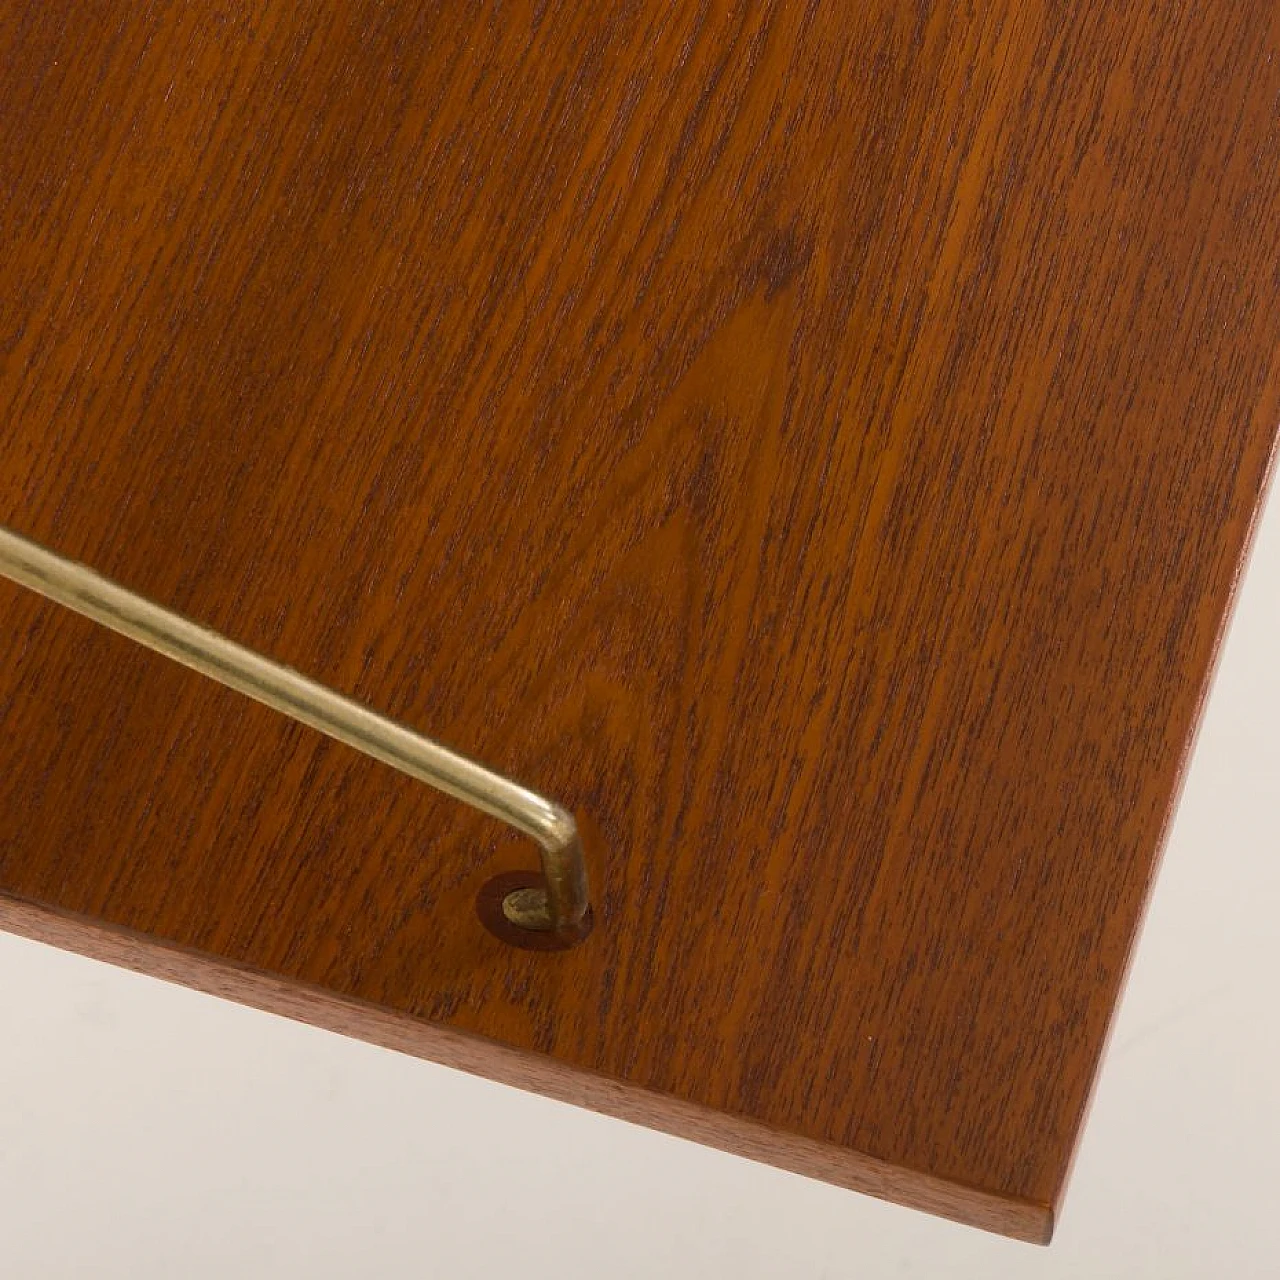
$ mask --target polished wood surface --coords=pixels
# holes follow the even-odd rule
[[[499,826],[14,588],[0,584],[0,918],[21,930],[1026,1238],[1048,1237],[1264,480],[1280,409],[1280,12],[1272,5],[729,5],[121,5],[0,2],[0,521],[558,797],[592,821],[596,930],[572,952],[519,952],[482,928],[474,904],[486,881],[531,859]]]

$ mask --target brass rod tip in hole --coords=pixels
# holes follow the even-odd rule
[[[504,943],[524,950],[545,951],[563,951],[574,947],[590,933],[593,923],[592,912],[588,909],[571,922],[559,923],[554,916],[545,878],[533,870],[513,870],[495,876],[483,885],[476,899],[477,915],[487,930]]]
[[[519,928],[538,932],[551,931],[553,927],[547,895],[544,889],[533,887],[526,887],[509,892],[502,900],[502,912],[507,921]]]

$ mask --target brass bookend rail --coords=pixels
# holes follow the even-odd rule
[[[515,828],[540,846],[545,884],[512,892],[503,902],[504,916],[517,928],[552,934],[570,944],[584,935],[588,912],[588,889],[582,846],[574,817],[565,808],[470,759],[310,679],[154,603],[0,525],[0,575],[209,678],[388,765]]]

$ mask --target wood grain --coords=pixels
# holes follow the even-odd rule
[[[1264,480],[1280,413],[1280,18],[1274,5],[848,5],[284,4],[0,3],[0,521],[554,794],[595,821],[596,931],[568,954],[521,953],[484,932],[473,905],[483,882],[530,860],[497,826],[12,588],[0,587],[0,885],[7,925],[253,1001],[1032,1239],[1051,1227]]]

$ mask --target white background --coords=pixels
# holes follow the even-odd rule
[[[1054,1243],[1047,1251],[948,1223],[0,934],[0,1276],[3,1280],[394,1277],[660,1278],[845,1277],[1176,1279],[1273,1280],[1280,1275],[1280,858],[1280,499],[1263,522]],[[557,1224],[579,1223],[576,1246],[550,1250]]]

